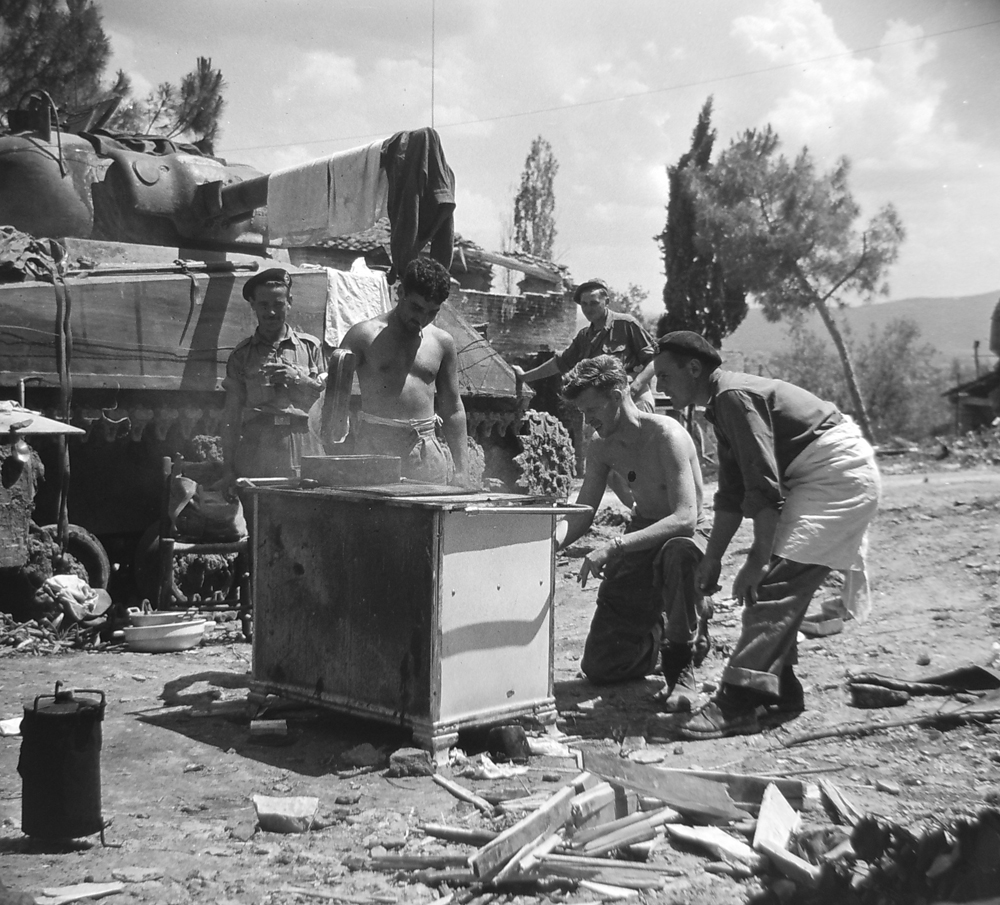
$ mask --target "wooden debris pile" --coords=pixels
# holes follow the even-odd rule
[[[687,870],[668,860],[672,847],[696,851],[713,859],[704,869],[738,878],[774,871],[815,888],[821,869],[787,850],[792,834],[798,827],[805,787],[802,781],[742,775],[665,769],[634,764],[619,757],[586,754],[584,771],[511,824],[500,830],[429,824],[420,827],[426,836],[475,849],[439,854],[380,854],[364,863],[366,869],[394,872],[397,880],[442,888],[441,902],[461,903],[489,893],[537,895],[563,891],[586,891],[603,900],[635,896],[641,892],[687,888]],[[473,805],[491,820],[505,819],[485,798],[437,774],[433,780],[456,797]]]

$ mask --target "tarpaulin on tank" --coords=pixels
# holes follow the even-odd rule
[[[0,230],[0,283],[13,283],[27,281],[43,281],[52,282],[57,262],[62,256],[61,247],[52,240],[35,238],[10,226],[2,226]]]

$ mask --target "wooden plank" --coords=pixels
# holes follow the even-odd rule
[[[420,829],[426,835],[447,841],[470,844],[480,846],[496,838],[498,834],[496,831],[462,828],[430,823],[421,825]]]
[[[835,784],[826,779],[820,779],[818,784],[823,797],[830,805],[839,820],[844,824],[854,826],[862,819],[863,813],[847,799]]]
[[[497,838],[483,846],[470,860],[470,865],[481,879],[491,879],[507,862],[517,852],[528,842],[551,832],[565,824],[570,815],[570,803],[576,795],[597,782],[593,777],[584,773],[558,791],[540,808],[500,834]]]
[[[761,869],[766,863],[766,858],[753,850],[750,846],[726,833],[718,827],[673,825],[667,824],[666,830],[671,839],[700,847],[719,860],[745,865],[756,871]]]
[[[727,823],[747,817],[747,813],[735,806],[725,784],[677,771],[668,771],[653,767],[631,763],[617,757],[584,752],[585,769],[603,779],[619,783],[639,793],[653,796],[679,811],[709,823]]]
[[[812,889],[818,888],[822,869],[783,849],[773,846],[767,842],[763,842],[761,850],[784,875],[799,884]]]
[[[787,849],[792,834],[797,831],[801,823],[801,817],[791,806],[775,784],[769,784],[764,793],[754,834],[752,846],[756,851],[762,851],[765,844],[772,849]]]
[[[432,780],[447,791],[460,800],[471,804],[484,813],[488,815],[492,816],[494,809],[492,805],[481,797],[466,789],[462,786],[447,779],[439,774],[436,773],[432,775]]]
[[[692,770],[685,770],[670,768],[658,768],[661,772],[686,776],[694,776],[725,784],[733,800],[740,804],[760,804],[767,786],[774,784],[790,804],[798,810],[802,807],[806,784],[800,780],[780,778],[769,776],[712,771]]]
[[[575,797],[571,803],[571,819],[574,826],[578,828],[592,818],[600,815],[610,804],[611,814],[608,819],[614,819],[614,809],[616,797],[616,792],[610,783],[602,782],[593,788],[586,790]]]
[[[650,812],[644,812],[640,811],[601,825],[583,828],[574,833],[569,841],[570,845],[575,848],[581,848],[593,840],[610,832],[639,823],[647,817]]]
[[[677,823],[683,819],[677,811],[669,807],[665,807],[659,811],[651,813],[642,820],[629,826],[612,832],[594,839],[583,848],[584,855],[591,856],[597,856],[631,844],[643,842],[653,839],[657,834],[657,828],[668,823]]]

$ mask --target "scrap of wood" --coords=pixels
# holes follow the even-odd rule
[[[553,866],[616,868],[625,869],[637,872],[643,872],[675,877],[685,875],[685,871],[679,868],[672,867],[662,862],[651,863],[627,861],[622,859],[602,858],[552,853],[544,856],[540,859],[542,863]]]
[[[381,903],[381,905],[395,905],[398,901],[398,897],[382,894],[373,894],[362,896],[351,895],[337,891],[285,885],[277,891],[282,894],[297,895],[331,901],[346,902],[352,905],[372,905],[372,903]]]
[[[640,822],[646,818],[650,812],[639,811],[625,817],[597,826],[584,828],[576,831],[569,840],[569,844],[574,848],[582,848],[588,843],[604,835]]]
[[[434,773],[431,778],[437,784],[457,798],[473,805],[485,814],[490,815],[494,814],[494,808],[485,799],[466,789],[462,786],[449,780],[437,773]]]
[[[549,793],[543,792],[537,792],[530,795],[517,798],[511,798],[498,801],[495,807],[495,811],[504,814],[515,814],[534,810],[541,806],[549,798]]]
[[[98,883],[86,882],[68,886],[44,888],[40,896],[36,896],[34,901],[40,905],[63,905],[84,899],[95,899],[121,892],[125,889],[125,884],[121,882]]]
[[[578,794],[570,803],[570,819],[575,827],[579,827],[611,804],[612,812],[616,797],[616,792],[610,783],[600,782],[599,784]]]
[[[784,747],[790,747],[812,741],[830,738],[862,735],[887,729],[914,726],[926,728],[956,726],[969,722],[989,721],[1000,718],[1000,709],[973,709],[978,705],[968,705],[969,709],[964,708],[960,710],[915,716],[900,719],[877,722],[857,722],[808,733],[793,737],[783,742]]]
[[[444,883],[454,886],[465,886],[474,884],[477,880],[473,871],[467,868],[463,869],[445,868],[447,869],[430,869],[415,871],[407,875],[408,881],[415,883],[419,882],[427,886],[437,886]],[[438,899],[434,901],[436,905],[442,900]]]
[[[425,835],[451,842],[470,844],[480,846],[495,839],[498,834],[496,831],[458,827],[431,823],[421,825],[420,829]]]
[[[439,869],[461,867],[467,867],[467,857],[462,855],[446,855],[387,854],[371,858],[366,865],[371,869],[384,871],[397,870],[417,870],[434,868]]]
[[[680,814],[672,808],[666,807],[647,815],[641,820],[633,824],[598,837],[585,845],[583,849],[583,855],[594,856],[603,854],[626,845],[647,841],[655,837],[658,828],[668,823],[677,823],[682,819]]]
[[[762,851],[764,845],[783,850],[787,849],[792,834],[796,832],[801,824],[801,817],[792,807],[775,784],[771,784],[765,789],[753,837],[752,848],[757,851]]]
[[[745,865],[755,871],[762,869],[766,863],[766,858],[755,851],[746,843],[736,839],[717,827],[707,826],[690,826],[674,824],[665,826],[667,833],[673,839],[701,847],[718,860]]]
[[[844,796],[840,789],[829,780],[821,779],[819,785],[822,797],[828,802],[838,818],[842,823],[853,827],[864,817],[863,813]]]
[[[523,873],[530,871],[540,860],[544,856],[550,853],[564,841],[564,830],[560,829],[544,839],[518,860],[518,870]]]
[[[783,795],[793,807],[801,808],[805,792],[805,783],[799,780],[760,775],[713,771],[675,769],[671,768],[658,768],[664,773],[699,777],[724,784],[727,788],[732,799],[740,806],[751,804],[760,805],[766,788],[772,784],[776,785]]]
[[[784,849],[773,846],[766,841],[761,844],[761,850],[784,875],[799,884],[814,889],[819,886],[821,869]]]
[[[591,774],[583,773],[554,794],[537,810],[526,816],[485,845],[469,859],[470,865],[481,879],[490,879],[501,869],[514,854],[523,848],[526,843],[544,836],[565,824],[570,814],[570,803],[577,794],[596,784],[597,780]]]
[[[653,796],[679,811],[709,823],[726,823],[749,816],[734,804],[724,784],[676,771],[672,773],[657,767],[635,764],[617,757],[585,752],[584,759],[588,771],[606,780],[619,783],[639,793]]]
[[[585,880],[580,882],[580,888],[594,893],[600,896],[602,901],[615,900],[632,897],[638,894],[638,890],[623,888]]]
[[[520,861],[525,858],[548,837],[548,832],[543,833],[527,842],[513,855],[507,861],[492,877],[493,883],[498,884],[511,880],[518,876],[520,872]]]

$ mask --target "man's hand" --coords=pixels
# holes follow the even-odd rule
[[[586,587],[587,579],[592,576],[599,579],[603,579],[605,568],[614,557],[616,553],[615,544],[610,544],[593,550],[584,557],[577,579],[582,587]]]
[[[262,372],[274,385],[283,386],[288,386],[300,383],[303,376],[302,369],[294,365],[282,361],[265,363],[262,367]]]
[[[768,564],[759,562],[751,553],[738,573],[733,585],[732,596],[743,606],[752,606],[756,604],[758,587],[767,571]]]
[[[721,560],[707,555],[702,558],[696,570],[695,577],[695,585],[703,595],[710,595],[720,590],[718,582],[721,572]]]
[[[231,502],[235,502],[238,498],[236,487],[237,476],[233,470],[227,468],[221,477],[211,485],[209,489],[223,493],[224,497]]]

